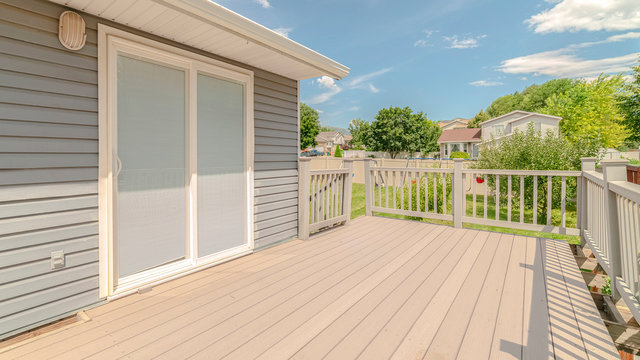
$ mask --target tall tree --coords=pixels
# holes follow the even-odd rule
[[[441,131],[440,127],[434,122],[428,119],[425,114],[421,112],[415,113],[408,107],[403,108],[390,106],[388,109],[381,109],[370,126],[370,137],[366,145],[376,151],[387,151],[393,159],[401,152],[430,152],[438,149],[437,140],[440,135]]]
[[[529,86],[521,93],[522,99],[518,110],[533,112],[538,112],[546,106],[546,100],[555,94],[560,95],[565,93],[578,83],[578,81],[571,79],[563,78],[561,79],[553,79],[539,85],[534,84]]]
[[[624,85],[625,93],[621,96],[620,107],[625,117],[626,118],[622,121],[629,131],[629,135],[626,140],[626,143],[635,147],[640,146],[640,58],[638,61],[638,65],[633,67],[633,72],[631,75],[631,80]]]
[[[366,147],[369,142],[371,130],[370,125],[368,122],[359,118],[351,120],[348,129],[352,137],[351,145],[355,148],[359,148]]]
[[[614,76],[601,76],[592,81],[581,81],[562,95],[553,94],[547,101],[547,105],[541,112],[548,114],[562,117],[560,124],[561,131],[570,141],[587,143],[606,148],[615,148],[621,145],[629,133],[623,122],[624,117],[618,103],[624,81],[621,75]]]
[[[469,121],[467,128],[479,128],[481,123],[490,119],[492,118],[482,109]]]
[[[315,137],[319,134],[321,126],[319,120],[319,115],[317,111],[304,103],[300,103],[300,149],[305,149],[311,146],[315,146],[316,144]]]
[[[492,118],[508,113],[515,110],[519,110],[522,100],[522,95],[516,91],[512,94],[508,94],[498,98],[492,102],[492,103],[486,110],[487,114]]]

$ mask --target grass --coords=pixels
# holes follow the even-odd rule
[[[574,236],[511,228],[464,223],[463,227],[468,228],[535,237],[541,237],[565,240],[572,244],[580,244],[579,236]],[[352,189],[352,199],[351,220],[365,214],[365,191],[364,184],[358,184],[354,183]],[[567,202],[567,217],[566,222],[568,227],[574,227],[576,223],[576,216],[575,203]],[[487,197],[487,214],[490,219],[495,219],[495,202],[492,196]],[[484,200],[481,194],[477,196],[476,214],[479,218],[483,216],[484,206]],[[452,225],[451,221],[421,218],[418,221],[437,224],[448,225]],[[394,218],[403,219],[418,220],[414,217],[401,215],[382,213],[375,213],[377,215]],[[552,223],[560,223],[560,209],[552,209]],[[526,222],[532,222],[533,215],[533,211],[525,206],[524,217]],[[519,221],[519,204],[512,207],[512,221]],[[467,215],[472,216],[472,196],[467,195]],[[507,220],[506,209],[501,208],[506,205],[502,202],[499,216],[501,220]],[[540,215],[538,221],[543,221]]]

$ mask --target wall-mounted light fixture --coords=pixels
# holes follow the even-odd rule
[[[77,13],[70,11],[65,11],[60,15],[59,22],[59,40],[64,47],[71,50],[78,50],[82,49],[86,41],[86,25],[84,19]]]

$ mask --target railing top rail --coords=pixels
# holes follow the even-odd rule
[[[609,189],[615,193],[633,201],[634,202],[640,204],[640,186],[626,181],[610,181],[609,184]]]
[[[579,171],[555,170],[513,170],[491,169],[464,169],[461,171],[465,174],[477,174],[500,175],[511,175],[534,176],[576,176],[581,176],[583,172]]]
[[[604,182],[602,174],[595,171],[583,171],[583,176],[590,181],[595,183],[601,186],[604,186]]]
[[[312,175],[335,174],[346,174],[350,173],[351,170],[347,169],[320,169],[318,170],[311,170],[310,173]]]
[[[371,167],[371,170],[388,171],[405,171],[403,172],[409,171],[413,172],[436,173],[453,173],[454,169],[450,168],[418,168],[396,167],[379,167]]]

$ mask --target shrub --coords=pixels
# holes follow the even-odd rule
[[[396,191],[396,208],[400,209],[404,201],[404,209],[407,210],[425,212],[425,180],[428,186],[427,203],[429,212],[433,212],[442,213],[443,200],[447,207],[447,213],[451,214],[451,208],[452,180],[450,174],[445,174],[444,179],[440,173],[430,173],[414,179],[405,178],[403,183],[401,179],[397,179],[398,185],[403,184],[403,186],[397,186]],[[392,196],[393,186],[389,186],[389,193],[390,197],[388,206],[393,207],[393,200]],[[435,201],[433,196],[434,176],[437,183],[437,193]],[[447,191],[446,198],[443,198],[442,190],[443,182],[446,182],[446,187]],[[411,183],[411,208],[409,208],[409,183]],[[419,195],[415,188],[419,185]],[[434,210],[434,205],[437,205],[437,210]],[[381,191],[385,191],[384,186]],[[418,220],[422,218],[414,218]]]
[[[457,152],[452,152],[450,158],[456,158],[469,159],[470,157],[468,153],[467,152],[455,151]]]
[[[498,143],[485,143],[481,146],[479,160],[474,164],[474,168],[481,169],[539,170],[579,170],[581,165],[580,157],[595,156],[597,152],[594,147],[579,143],[572,143],[561,135],[556,134],[550,131],[543,135],[539,131],[535,131],[533,124],[530,124],[525,132],[517,131],[510,137],[502,140]],[[541,222],[545,218],[547,207],[547,177],[538,175],[537,190],[538,218]],[[557,208],[561,202],[561,177],[552,177],[552,207]],[[525,188],[524,195],[526,204],[533,204],[533,176],[525,176],[524,181]],[[567,177],[566,199],[573,199],[576,195],[576,177]],[[507,198],[507,176],[500,176],[500,196]],[[512,191],[515,195],[520,193],[519,176],[513,178]],[[495,175],[489,175],[487,186],[495,192]],[[519,196],[512,196],[513,203],[519,201]],[[501,199],[503,205],[505,200]]]
[[[339,158],[343,157],[343,152],[341,148],[340,149],[340,145],[336,145],[336,149],[334,155],[334,157],[338,157]]]

